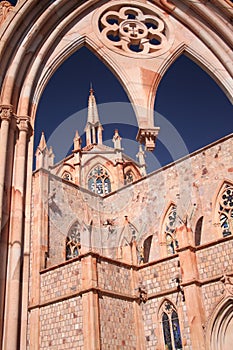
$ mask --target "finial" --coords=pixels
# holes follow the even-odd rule
[[[74,151],[79,150],[81,150],[81,142],[82,144],[81,137],[79,135],[78,130],[76,130],[75,136],[73,140],[74,142]]]
[[[94,95],[92,94],[94,94],[94,90],[92,84],[92,82],[90,82],[90,94]]]
[[[45,148],[47,148],[47,146],[45,138],[44,131],[42,131],[40,141],[38,147],[42,152]]]

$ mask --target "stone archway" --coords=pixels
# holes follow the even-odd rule
[[[233,302],[232,298],[228,298],[228,299],[221,302],[215,311],[212,318],[207,335],[208,349],[215,350],[231,350],[233,341]]]
[[[28,284],[30,241],[30,213],[31,175],[33,152],[33,132],[38,102],[45,86],[59,65],[82,45],[88,45],[111,69],[123,85],[135,110],[139,127],[138,140],[146,145],[148,149],[153,149],[158,131],[153,122],[153,109],[156,90],[160,80],[170,65],[184,50],[206,69],[232,100],[233,96],[231,54],[232,34],[230,29],[231,1],[212,0],[205,4],[200,0],[195,2],[183,0],[174,5],[166,0],[153,0],[145,2],[144,0],[130,1],[130,9],[128,2],[116,1],[92,0],[84,1],[54,0],[19,0],[15,7],[6,9],[7,1],[1,2],[0,35],[1,58],[0,77],[0,114],[1,120],[0,143],[0,181],[1,247],[2,259],[0,299],[1,340],[2,347],[7,350],[26,349],[26,334],[28,299]],[[106,14],[122,17],[117,29],[121,43],[116,45],[106,34],[111,23],[106,23]],[[153,37],[154,29],[159,43],[155,41],[148,44],[148,30]],[[130,46],[125,46],[128,40]],[[151,28],[148,23],[153,23]]]

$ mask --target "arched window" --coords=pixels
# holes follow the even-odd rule
[[[95,193],[100,194],[98,195],[103,195],[107,194],[111,192],[111,184],[108,172],[107,171],[103,166],[99,165],[98,165],[93,169],[92,169],[88,176],[88,189]]]
[[[148,237],[147,237],[144,242],[143,244],[144,252],[144,261],[142,262],[147,263],[149,260],[150,252],[152,240],[152,235]]]
[[[207,350],[232,350],[233,338],[233,301],[231,296],[226,299],[224,298],[217,307],[212,316],[210,322],[208,326],[206,335],[207,343]]]
[[[130,170],[129,170],[125,173],[124,180],[125,185],[132,183],[134,180],[134,176],[132,171]]]
[[[233,186],[231,186],[227,184],[221,192],[220,194],[219,203],[219,219],[222,233],[223,237],[225,237],[232,234],[233,230]]]
[[[182,343],[180,329],[178,315],[173,305],[168,301],[167,301],[163,304],[162,309],[162,328],[164,341],[165,349],[168,350],[178,350],[182,349]]]
[[[66,171],[65,171],[62,176],[62,178],[68,181],[72,181],[72,177],[70,173]]]
[[[68,260],[76,257],[80,254],[79,253],[81,246],[81,241],[80,226],[79,222],[75,222],[70,229],[66,239],[66,260]]]
[[[195,245],[198,246],[200,245],[201,241],[202,223],[203,225],[203,216],[199,218],[196,224],[195,231]]]
[[[168,212],[168,213],[165,220],[165,239],[167,250],[167,254],[170,255],[175,254],[175,250],[178,246],[178,242],[176,238],[176,230],[175,232],[176,226],[177,214],[177,210],[175,205],[172,205]]]

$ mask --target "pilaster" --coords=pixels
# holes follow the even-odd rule
[[[101,350],[100,341],[100,325],[99,308],[98,293],[96,289],[98,285],[97,272],[97,261],[96,257],[89,255],[82,259],[82,287],[84,291],[82,295],[83,309],[84,310],[83,317],[83,323],[84,345],[84,350]]]
[[[12,188],[11,215],[10,220],[10,230],[11,234],[9,238],[8,263],[6,291],[5,323],[4,327],[3,346],[4,350],[15,350],[19,348],[19,325],[21,302],[21,297],[22,261],[24,220],[25,202],[25,176],[27,160],[27,152],[28,140],[31,133],[30,118],[27,116],[17,117],[18,138],[16,143],[14,165],[14,174]]]
[[[12,174],[14,151],[15,134],[16,126],[16,119],[12,112],[12,106],[4,106],[2,116],[2,128],[10,129],[7,131],[5,130],[3,138],[1,141],[7,136],[7,141],[6,140],[2,143],[7,142],[7,146],[6,153],[1,145],[1,152],[0,157],[5,158],[5,167],[4,165],[0,168],[2,172],[3,180],[2,197],[1,202],[1,212],[2,216],[1,223],[2,226],[0,238],[0,254],[1,258],[0,281],[0,349],[2,349],[2,338],[4,318],[4,312],[5,290],[6,283],[7,263],[8,251],[9,229],[10,203],[11,190]]]
[[[184,293],[185,301],[187,308],[187,313],[190,329],[190,333],[192,345],[192,349],[196,349],[205,350],[204,333],[202,325],[204,324],[204,309],[202,303],[202,298],[201,291],[200,287],[198,283],[198,273],[196,257],[195,250],[196,249],[189,245],[187,246],[180,247],[177,251],[179,255],[181,275],[181,279],[180,283],[179,288],[182,288],[182,292]]]

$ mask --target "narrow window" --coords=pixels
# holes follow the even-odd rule
[[[203,216],[199,218],[196,225],[195,230],[195,245],[198,246],[200,245],[201,241],[202,223],[203,225]]]
[[[165,239],[167,250],[167,254],[170,255],[175,254],[175,250],[178,246],[178,242],[176,238],[176,227],[177,213],[176,206],[174,205],[172,205],[165,219],[165,230],[164,235],[165,233]]]
[[[220,195],[219,206],[219,217],[220,225],[223,237],[225,237],[231,235],[233,231],[233,187],[229,185],[226,185],[224,189],[221,193]]]
[[[103,195],[107,194],[111,192],[111,184],[110,180],[109,175],[106,169],[104,169],[101,165],[97,165],[94,169],[92,169],[88,176],[88,189],[95,193],[100,194],[98,195]]]
[[[73,224],[66,238],[66,260],[68,260],[76,257],[80,254],[79,253],[81,246],[81,242],[80,225],[77,221],[75,224]]]
[[[146,263],[149,261],[150,252],[152,240],[152,235],[150,236],[149,237],[145,239],[143,246],[144,255],[143,258],[143,262]]]
[[[178,315],[174,307],[170,302],[167,301],[163,304],[162,309],[162,328],[164,340],[165,349],[168,350],[181,350],[182,348],[182,343],[180,329]]]

